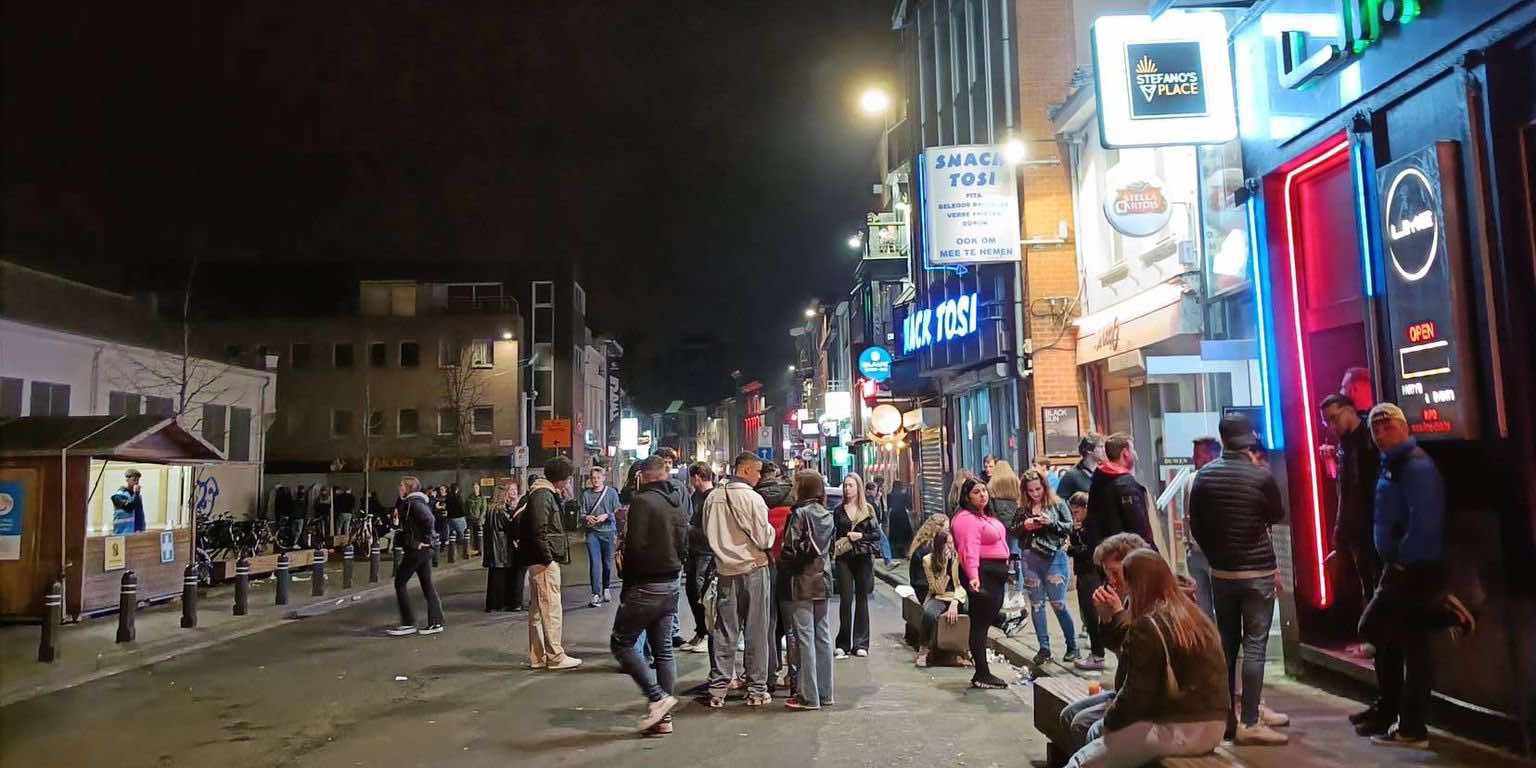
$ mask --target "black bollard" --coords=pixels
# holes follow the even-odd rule
[[[326,550],[322,548],[317,548],[314,553],[312,584],[312,596],[320,597],[325,594],[326,561],[327,555]]]
[[[193,628],[197,627],[198,579],[196,565],[190,563],[184,571],[183,586],[181,628]]]
[[[133,571],[129,570],[124,573],[121,581],[119,618],[116,642],[120,643],[129,642],[134,642],[136,637],[137,579]]]
[[[353,584],[353,570],[354,554],[351,546],[347,545],[343,551],[342,583],[343,589],[350,589]]]
[[[376,541],[372,546],[369,555],[369,583],[377,583],[380,578],[381,556],[381,550]]]
[[[243,556],[236,562],[235,573],[235,599],[233,609],[233,616],[243,616],[248,614],[249,583],[251,568],[249,559]]]
[[[403,553],[403,549],[399,547],[395,547],[391,549],[392,555],[392,578],[398,576],[401,561]]]
[[[457,545],[456,542],[456,534],[450,533],[446,543],[447,553],[447,562],[452,563],[456,562]]]
[[[54,662],[58,657],[58,645],[63,612],[63,587],[60,581],[53,581],[45,598],[45,613],[40,642],[38,658],[39,662]]]
[[[289,590],[291,577],[290,572],[290,556],[285,552],[280,554],[277,561],[275,579],[276,584],[275,593],[275,605],[286,605],[289,601]]]

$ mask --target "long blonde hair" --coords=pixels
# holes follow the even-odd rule
[[[1002,460],[996,460],[988,486],[989,494],[993,497],[1017,502],[1023,500],[1022,489],[1019,477],[1009,462]]]
[[[1174,644],[1185,650],[1209,650],[1221,647],[1217,629],[1205,612],[1180,588],[1170,567],[1155,550],[1139,549],[1124,556],[1123,565],[1131,598],[1130,605],[1132,622],[1151,615],[1169,630]]]
[[[945,514],[930,514],[914,535],[908,554],[909,558],[920,548],[931,544],[936,533],[941,530],[947,530],[949,525],[949,518]]]
[[[1022,487],[1026,488],[1030,482],[1039,482],[1043,490],[1040,505],[1042,509],[1049,509],[1059,504],[1059,498],[1052,489],[1048,480],[1044,474],[1038,470],[1032,469],[1026,472],[1023,477]],[[1028,497],[1027,492],[1020,495],[1020,504],[1033,510],[1033,503]]]
[[[846,491],[843,500],[843,505],[850,518],[853,519],[852,509],[858,509],[860,513],[860,519],[873,516],[873,512],[868,503],[862,478],[857,473],[850,473],[842,480],[845,487],[850,480],[855,483],[857,501],[855,502],[846,496]]]

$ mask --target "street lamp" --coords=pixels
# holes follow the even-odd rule
[[[1003,148],[1003,154],[1005,161],[1011,165],[1016,165],[1023,162],[1027,156],[1027,150],[1025,144],[1020,140],[1015,138],[1007,141]]]
[[[862,238],[857,234],[849,236],[847,243],[848,247],[853,250],[859,249],[862,245]]]
[[[512,331],[503,331],[501,337],[504,340],[508,340],[508,341],[512,340],[513,336]]]
[[[890,98],[883,89],[872,87],[865,90],[860,97],[860,106],[863,112],[873,115],[886,113],[890,105]]]
[[[817,315],[815,308],[812,307],[805,310],[805,317],[809,318],[813,318]]]
[[[797,369],[797,366],[793,364],[789,364],[787,368],[788,372],[794,373]]]

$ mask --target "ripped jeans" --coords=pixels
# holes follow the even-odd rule
[[[1031,548],[1026,548],[1022,553],[1023,585],[1031,604],[1031,615],[1040,649],[1050,654],[1051,646],[1045,608],[1048,600],[1065,636],[1068,656],[1076,656],[1078,650],[1075,624],[1065,602],[1065,596],[1069,582],[1069,558],[1064,550],[1057,551],[1054,556],[1047,556]]]

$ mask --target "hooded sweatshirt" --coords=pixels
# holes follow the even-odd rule
[[[651,582],[673,582],[682,568],[682,561],[686,548],[686,528],[681,513],[682,496],[671,482],[663,480],[642,485],[632,496],[629,508],[623,554],[624,577],[626,581]]]
[[[769,564],[769,552],[775,540],[765,501],[748,483],[735,478],[729,478],[727,482],[711,491],[705,502],[704,513],[704,525],[707,538],[716,559],[718,574],[722,576],[742,575]]]

